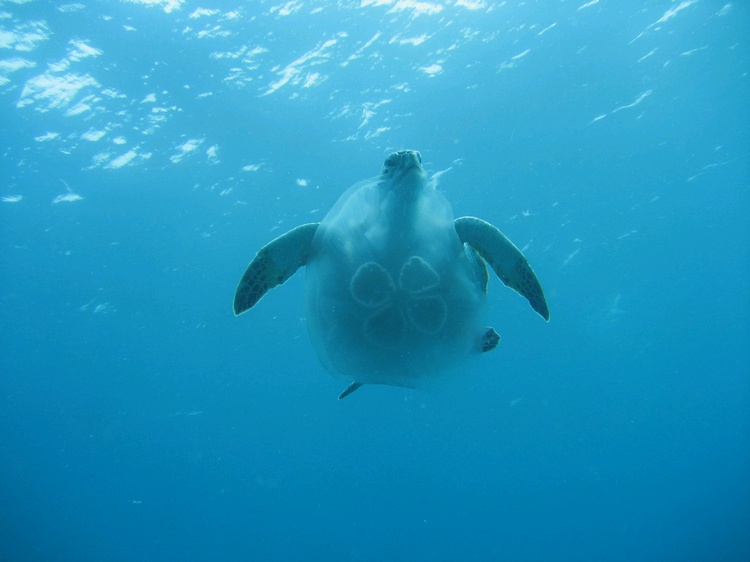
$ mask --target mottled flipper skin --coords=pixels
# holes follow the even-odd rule
[[[455,220],[455,226],[460,240],[473,248],[491,267],[504,284],[517,292],[526,298],[534,310],[546,320],[550,317],[547,303],[541,286],[535,274],[528,261],[518,248],[494,226],[487,222],[474,217],[461,217]]]
[[[306,265],[310,252],[311,244],[319,223],[310,223],[299,226],[277,238],[262,248],[249,265],[241,279],[236,290],[233,306],[235,315],[239,315],[253,307],[263,296],[268,290],[283,283],[294,274],[299,267]]]

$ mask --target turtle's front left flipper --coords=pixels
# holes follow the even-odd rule
[[[486,221],[473,217],[461,217],[455,220],[455,227],[460,240],[473,248],[492,268],[504,284],[513,289],[527,299],[534,310],[542,316],[545,320],[549,320],[549,311],[542,287],[528,261],[519,249],[495,227]]]
[[[236,289],[233,306],[235,315],[239,315],[253,307],[263,296],[270,289],[283,283],[294,274],[297,269],[307,263],[313,238],[319,223],[310,223],[299,226],[275,239],[260,250],[245,271]]]

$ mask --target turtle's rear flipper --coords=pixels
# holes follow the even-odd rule
[[[499,334],[491,327],[487,327],[485,332],[482,338],[481,345],[481,352],[485,352],[490,351],[496,347],[499,343],[501,338]]]
[[[353,382],[339,395],[338,400],[341,400],[349,395],[358,389],[363,386],[363,383]]]

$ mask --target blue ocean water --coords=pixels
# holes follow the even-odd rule
[[[750,12],[745,2],[679,1],[292,0],[243,2],[175,0],[56,2],[14,0],[0,3],[0,260],[0,560],[32,560],[750,560],[750,169]],[[434,392],[367,386],[341,402],[335,399],[345,386],[322,369],[306,336],[302,271],[239,319],[230,309],[236,284],[257,249],[297,224],[320,220],[349,185],[377,174],[389,151],[416,148],[458,216],[472,214],[492,222],[525,251],[545,289],[553,317],[547,325],[522,299],[492,278],[488,313],[503,342],[467,368],[465,384]]]

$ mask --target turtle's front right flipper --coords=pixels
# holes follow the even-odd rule
[[[473,248],[492,268],[503,283],[517,292],[527,299],[534,310],[546,320],[550,318],[549,311],[542,287],[528,261],[522,253],[501,231],[491,224],[475,217],[461,217],[454,220],[455,227],[460,240]]]
[[[264,295],[268,290],[283,283],[294,274],[297,269],[307,263],[313,239],[319,223],[310,223],[299,226],[275,239],[260,250],[246,269],[236,289],[233,306],[235,315],[239,315],[253,307]]]

